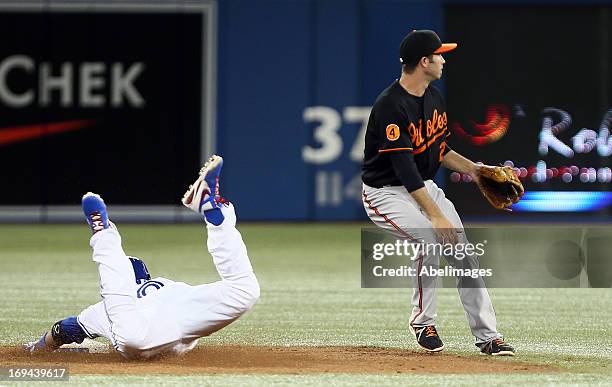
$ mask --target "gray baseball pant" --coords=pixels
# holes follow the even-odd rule
[[[373,223],[400,238],[428,243],[436,243],[437,239],[432,227],[432,223],[408,191],[402,186],[374,188],[364,184],[362,196],[365,209]],[[497,332],[495,314],[489,294],[481,277],[476,279],[461,277],[458,281],[457,288],[471,330],[478,344],[503,336]],[[423,276],[418,278],[413,288],[412,301],[413,308],[409,323],[413,328],[434,325],[437,314],[437,282],[435,278]],[[433,200],[448,220],[458,229],[463,230],[462,222],[452,202],[446,198],[444,192],[431,180],[425,180],[425,187]],[[415,260],[413,264],[419,274],[423,266],[439,268],[439,255],[426,254]],[[462,268],[478,268],[478,260],[474,257],[467,257],[460,261],[456,260],[452,257],[444,257],[451,266]],[[459,234],[459,243],[467,243],[465,232]]]

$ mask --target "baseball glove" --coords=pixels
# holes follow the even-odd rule
[[[491,166],[481,165],[478,170],[476,182],[484,196],[494,208],[511,211],[509,207],[513,204],[518,202],[524,193],[524,189],[520,181],[512,168],[508,166]]]

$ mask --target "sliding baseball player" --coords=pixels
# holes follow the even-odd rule
[[[250,310],[259,297],[260,289],[240,234],[235,227],[236,217],[233,205],[219,196],[219,176],[224,160],[218,156],[212,156],[201,170],[198,177],[185,194],[181,202],[188,208],[203,215],[206,225],[208,238],[207,245],[221,280],[213,283],[194,286],[164,278],[151,278],[145,265],[141,260],[126,255],[122,247],[121,237],[116,227],[109,219],[105,203],[99,195],[88,193],[83,196],[82,206],[86,220],[93,234],[90,241],[100,278],[101,301],[85,309],[77,316],[72,316],[59,321],[37,341],[26,344],[25,348],[31,352],[56,350],[64,344],[81,343],[86,338],[104,337],[110,340],[115,349],[128,358],[148,358],[165,353],[182,354],[194,348],[201,337],[207,336],[223,328]]]

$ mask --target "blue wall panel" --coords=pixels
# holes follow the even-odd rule
[[[355,144],[369,109],[379,92],[400,76],[398,46],[404,35],[414,28],[442,29],[441,3],[436,1],[347,0],[329,1],[251,1],[227,0],[219,3],[218,149],[228,160],[223,173],[223,191],[238,205],[241,218],[253,220],[342,220],[363,219],[365,215],[360,200],[360,145]],[[325,146],[315,133],[324,124],[329,124],[331,128],[324,137],[333,139]]]
[[[227,196],[236,202],[243,219],[298,219],[307,217],[308,191],[304,177],[307,169],[295,149],[306,141],[307,135],[302,129],[302,107],[308,104],[311,86],[309,81],[311,36],[310,25],[312,4],[308,1],[225,1],[220,4],[220,34],[223,38],[219,50],[219,117],[217,131],[219,152],[228,158],[223,174],[223,189]]]

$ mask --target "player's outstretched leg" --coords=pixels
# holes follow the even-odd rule
[[[101,291],[105,310],[109,305],[110,313],[103,313],[105,321],[111,314],[116,317],[118,305],[128,303],[129,293],[128,287],[129,279],[134,276],[130,262],[123,252],[121,245],[121,239],[116,229],[108,217],[105,203],[99,195],[89,192],[82,197],[82,207],[88,224],[92,232],[91,244],[94,249],[94,261],[98,262],[101,282]],[[43,334],[39,340],[25,344],[23,348],[30,352],[47,351],[57,350],[61,345],[73,343],[82,343],[86,337],[92,338],[98,336],[89,334],[77,316],[71,316],[55,323],[51,329]],[[121,319],[113,316],[113,320],[121,321]],[[118,342],[113,339],[113,343],[116,347]],[[109,337],[115,335],[110,333]]]
[[[93,235],[90,240],[90,245],[93,250],[93,260],[97,263],[100,279],[100,285],[102,301],[111,324],[111,333],[113,344],[117,349],[123,352],[125,348],[133,348],[138,349],[143,347],[145,339],[149,333],[149,323],[136,308],[135,279],[132,264],[122,248],[121,237],[118,231],[109,219],[105,203],[99,195],[89,192],[83,196],[82,203],[83,212]]]
[[[471,330],[476,339],[476,345],[480,350],[481,354],[497,356],[515,356],[515,349],[503,340],[503,335],[497,331],[497,320],[490,296],[483,278],[459,277],[457,283],[458,292]],[[435,198],[436,203],[451,222],[459,229],[464,228],[461,220],[452,202],[445,197],[442,190],[438,189],[439,194]],[[478,259],[473,253],[463,259],[459,260],[449,256],[445,257],[448,263],[454,267],[468,270],[479,269]],[[470,243],[464,231],[459,236],[459,243],[466,246]]]
[[[238,318],[252,307],[259,297],[260,292],[259,285],[252,268],[245,245],[239,232],[235,227],[236,217],[233,205],[219,195],[219,176],[224,160],[219,156],[212,156],[201,170],[198,179],[189,187],[182,200],[184,205],[194,211],[203,215],[207,225],[207,246],[217,270],[222,280],[214,283],[197,286],[189,298],[185,299],[186,305],[193,313],[189,318],[182,321],[182,326],[186,337],[197,337],[206,336],[222,328]]]

